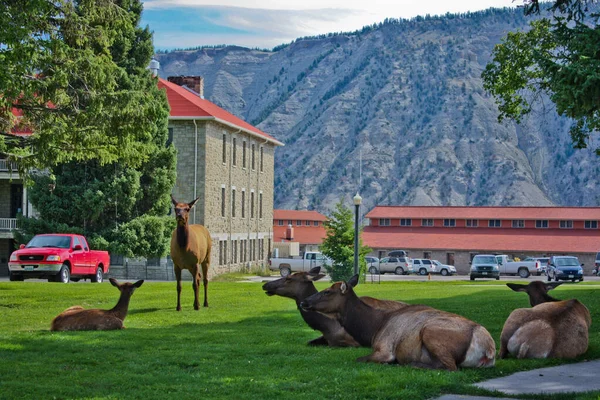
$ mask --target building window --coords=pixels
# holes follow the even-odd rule
[[[224,217],[225,217],[226,209],[226,198],[225,189],[223,186],[221,189],[221,216]]]
[[[247,145],[246,141],[243,141],[242,158],[242,167],[245,168],[246,168],[247,150],[246,152]]]
[[[513,220],[512,223],[512,228],[523,228],[525,227],[525,223],[524,220]]]
[[[573,227],[573,221],[571,220],[561,220],[560,223],[560,228],[565,229],[572,229]]]
[[[226,134],[223,134],[222,145],[222,162],[225,163],[226,163]]]
[[[252,144],[251,151],[251,166],[252,170],[255,170],[255,144]]]
[[[501,220],[495,219],[491,220],[489,220],[488,225],[488,227],[501,227]]]
[[[254,192],[251,192],[250,205],[250,217],[253,218],[254,218]]]
[[[262,147],[260,147],[260,172],[264,172],[264,160],[263,162],[264,156],[264,148]]]
[[[219,241],[219,265],[223,265],[223,241]]]
[[[261,193],[259,193],[259,218],[263,218],[263,194]]]
[[[584,228],[587,229],[597,229],[598,227],[598,221],[589,220],[584,222]]]
[[[400,219],[400,226],[411,226],[412,224],[412,220],[410,219]]]
[[[282,220],[278,220],[278,225],[280,226],[284,226],[284,221]]]
[[[241,195],[241,217],[244,218],[245,218],[245,190],[242,190]],[[283,221],[280,220],[280,225],[283,225]]]
[[[286,225],[292,225],[292,220],[288,220],[288,224]]]
[[[427,251],[424,251],[423,256],[424,259],[431,259],[431,252]]]
[[[391,224],[391,222],[389,218],[380,218],[379,221],[379,226],[390,226]]]
[[[227,250],[227,241],[223,241],[223,264],[227,264],[228,263]]]
[[[237,151],[236,138],[233,138],[232,147],[232,163],[235,167],[237,164]]]
[[[548,220],[536,220],[536,228],[548,228]]]
[[[467,219],[465,222],[465,226],[468,227],[478,227],[478,220],[476,219]]]
[[[319,225],[319,221],[314,221],[313,223],[315,227],[318,227]]]
[[[173,128],[168,128],[168,137],[166,143],[166,147],[168,147],[172,144],[173,140]]]
[[[433,227],[434,225],[434,220],[432,219],[422,219],[422,226],[427,227]]]
[[[238,241],[234,240],[232,242],[232,261],[233,263],[237,263],[238,262],[237,249],[237,242]]]
[[[236,189],[232,189],[232,193],[231,196],[232,196],[231,200],[232,208],[231,213],[232,211],[232,217],[235,217],[236,215]]]
[[[301,226],[302,225],[302,221],[301,220],[297,220],[296,223],[297,226]]]
[[[444,219],[444,227],[455,227],[456,223],[455,219]]]
[[[306,219],[305,224],[306,226],[310,226],[311,225],[311,221],[307,220]]]

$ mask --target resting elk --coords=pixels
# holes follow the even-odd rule
[[[354,275],[348,282],[335,282],[331,287],[309,297],[300,304],[303,309],[320,312],[337,318],[341,325],[363,346],[371,346],[373,350],[372,354],[356,359],[361,362],[391,363],[408,364],[416,367],[438,369],[456,370],[460,367],[492,367],[495,362],[495,344],[489,332],[482,326],[461,316],[439,310],[423,305],[407,305],[396,310],[381,310],[368,305],[355,294],[353,288],[358,282],[358,275]]]
[[[591,317],[587,307],[575,299],[561,301],[550,296],[547,292],[563,283],[562,282],[546,283],[539,281],[533,281],[527,285],[506,283],[508,287],[514,291],[527,293],[532,307],[516,309],[510,314],[504,325],[501,335],[501,344],[499,358],[505,358],[510,354],[518,358],[574,358],[586,352],[588,347],[588,331],[591,324]]]
[[[172,234],[171,243],[171,255],[174,265],[174,271],[177,283],[177,311],[181,310],[180,300],[181,288],[181,278],[182,270],[186,269],[192,274],[194,295],[194,309],[199,311],[199,306],[198,291],[200,283],[200,275],[202,276],[204,291],[204,301],[203,306],[208,307],[207,295],[208,279],[207,275],[210,263],[212,240],[206,227],[196,224],[189,225],[188,220],[190,211],[194,206],[199,198],[197,198],[189,203],[179,202],[171,195],[172,202],[174,207],[177,225]],[[200,265],[202,269],[202,275],[200,272]]]
[[[308,297],[318,292],[313,282],[318,280],[326,275],[320,273],[321,267],[315,267],[307,272],[298,272],[276,280],[265,283],[262,288],[269,296],[277,295],[295,300],[302,317],[307,324],[313,329],[321,332],[323,335],[308,342],[309,346],[317,346],[328,345],[332,347],[358,347],[359,343],[351,336],[346,331],[337,320],[317,312],[305,310],[300,307],[300,303]],[[392,309],[404,306],[406,304],[400,302],[375,299],[371,297],[360,297],[363,301],[375,307]]]
[[[118,301],[114,308],[110,310],[92,309],[85,309],[80,306],[74,306],[67,309],[53,319],[51,326],[51,331],[63,331],[104,330],[124,329],[123,322],[127,315],[130,299],[134,291],[142,285],[145,280],[140,280],[132,284],[128,282],[120,284],[113,278],[108,279],[112,285],[118,288],[121,293]]]

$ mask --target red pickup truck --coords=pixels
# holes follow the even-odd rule
[[[19,250],[14,251],[10,256],[9,265],[10,281],[21,281],[27,278],[47,278],[49,282],[58,282],[67,283],[71,280],[78,281],[83,278],[90,278],[92,282],[102,282],[104,275],[109,272],[110,257],[108,251],[90,250],[85,236],[73,234],[42,234],[34,236],[27,245],[21,245]]]

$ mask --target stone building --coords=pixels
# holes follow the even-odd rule
[[[196,198],[200,198],[190,216],[190,223],[203,225],[208,228],[213,240],[213,246],[210,275],[239,270],[245,268],[262,267],[266,265],[273,240],[273,212],[274,154],[276,147],[284,144],[274,138],[203,98],[203,83],[201,77],[174,77],[166,80],[159,79],[159,87],[166,91],[171,110],[169,120],[169,139],[177,148],[177,177],[173,195],[179,201],[190,202]]]
[[[455,265],[459,274],[468,274],[471,259],[478,253],[505,254],[522,259],[531,256],[558,255],[575,255],[584,265],[585,274],[589,274],[594,266],[595,253],[600,251],[600,207],[482,207],[454,206],[450,207],[436,206],[378,206],[365,215],[369,222],[363,231],[363,243],[373,249],[372,255],[382,258],[389,250],[400,249],[408,251],[409,257],[436,259],[445,264]]]

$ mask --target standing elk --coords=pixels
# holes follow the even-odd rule
[[[176,310],[181,311],[180,299],[181,289],[181,274],[183,269],[188,270],[192,275],[193,279],[194,301],[194,309],[199,311],[199,306],[198,291],[200,283],[200,275],[202,276],[204,291],[204,301],[203,306],[208,307],[207,295],[208,279],[208,271],[210,263],[212,240],[206,227],[196,224],[189,225],[188,222],[190,210],[194,207],[199,198],[197,198],[190,203],[180,202],[176,201],[171,193],[172,202],[174,207],[177,225],[172,234],[171,243],[171,255],[174,265],[174,271],[177,282],[177,305]],[[200,274],[200,265],[202,269],[202,274]]]
[[[302,309],[324,313],[338,319],[341,325],[363,346],[371,346],[373,350],[372,354],[356,359],[360,362],[393,363],[408,364],[417,367],[439,369],[443,368],[453,371],[461,367],[492,367],[495,362],[495,343],[488,331],[482,326],[461,316],[439,310],[423,305],[407,305],[396,310],[381,310],[368,305],[355,294],[353,288],[358,282],[358,275],[354,275],[348,282],[337,282],[330,287],[305,299],[301,304]]]
[[[67,309],[53,319],[51,326],[51,331],[65,331],[102,330],[107,330],[124,329],[123,322],[127,315],[130,299],[134,291],[142,285],[145,280],[140,280],[132,284],[128,282],[120,284],[113,278],[108,279],[112,285],[118,288],[121,293],[117,304],[111,310],[91,309],[85,309],[80,306],[74,306]]]
[[[506,283],[508,287],[514,291],[527,293],[532,307],[515,309],[506,320],[501,335],[501,345],[499,353],[499,358],[505,358],[510,354],[518,358],[574,358],[586,352],[588,347],[588,331],[591,324],[591,317],[587,307],[575,299],[559,301],[546,293],[563,283],[562,282],[546,283],[539,281],[533,281],[527,285]]]
[[[277,295],[294,299],[303,319],[312,329],[320,331],[323,335],[318,338],[309,341],[307,345],[314,346],[328,345],[332,347],[357,347],[361,345],[344,329],[336,319],[327,316],[318,312],[305,310],[300,307],[301,302],[308,297],[318,292],[313,282],[318,280],[326,275],[320,273],[321,267],[315,267],[307,272],[298,272],[276,280],[265,283],[261,288],[270,296]],[[399,302],[375,299],[371,297],[361,297],[362,300],[373,307],[395,309],[407,304]]]

